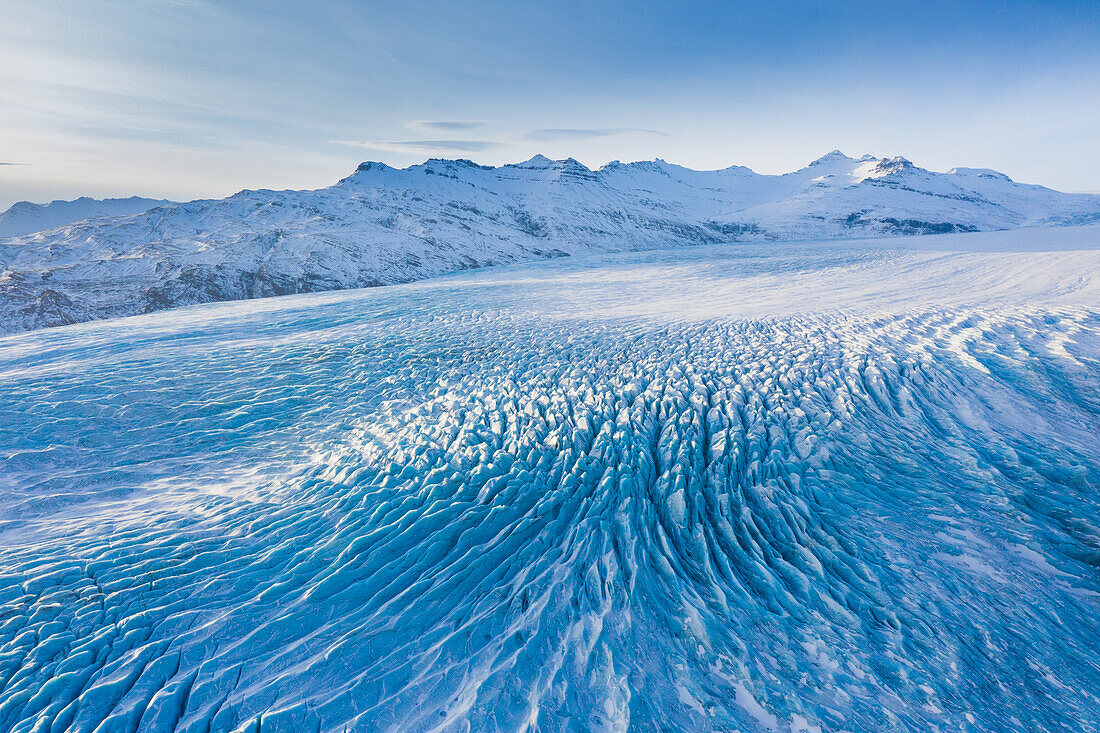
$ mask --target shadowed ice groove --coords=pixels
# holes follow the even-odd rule
[[[6,338],[0,364],[7,396],[0,419],[4,464],[0,569],[0,729],[17,731],[170,730],[1098,730],[1100,722],[1100,312],[1087,303],[1019,297],[1015,307],[978,292],[972,305],[834,309],[729,318],[706,314],[670,320],[615,314],[539,315],[578,268],[602,273],[614,292],[618,265],[564,264],[522,271],[533,306],[523,307],[492,288],[490,274],[373,294],[328,295],[277,305],[240,304]],[[861,252],[847,271],[831,255],[820,276],[821,296],[869,275]],[[753,275],[701,277],[719,298],[735,299],[725,288],[754,289]],[[886,265],[926,258],[890,252]]]

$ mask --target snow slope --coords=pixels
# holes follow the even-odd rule
[[[87,197],[82,197],[72,201],[56,200],[46,204],[37,204],[26,201],[18,202],[0,214],[0,237],[20,236],[58,227],[93,218],[134,215],[146,212],[153,208],[174,203],[167,201],[136,197],[98,200]]]
[[[87,221],[39,233],[0,241],[0,330],[13,331],[158,310],[194,303],[390,284],[488,265],[605,251],[624,251],[736,241],[761,241],[983,230],[1085,223],[1100,218],[1100,196],[1067,194],[1016,183],[994,172],[962,169],[945,174],[929,172],[901,159],[849,158],[835,151],[799,171],[779,176],[760,175],[740,166],[718,171],[694,171],[660,161],[609,165],[593,172],[574,160],[554,161],[538,156],[523,163],[493,168],[462,161],[433,160],[401,170],[370,162],[336,185],[315,191],[246,191],[225,199],[164,206],[137,216]]]
[[[217,304],[0,337],[0,729],[7,731],[679,730],[764,731],[1100,731],[1100,226],[858,241],[722,245],[574,258],[469,272],[393,287]]]

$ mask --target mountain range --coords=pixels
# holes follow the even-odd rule
[[[0,238],[18,236],[55,228],[87,219],[143,213],[154,207],[174,203],[168,200],[159,200],[134,196],[127,198],[111,198],[98,200],[88,197],[81,197],[72,201],[56,200],[46,204],[38,204],[27,201],[18,202],[0,214]]]
[[[1062,193],[1042,186],[1021,184],[994,170],[957,167],[946,173],[928,171],[903,158],[849,157],[835,150],[796,172],[768,176],[740,166],[701,172],[658,160],[629,163],[612,162],[594,171],[574,159],[552,160],[540,155],[520,163],[491,167],[464,160],[434,159],[402,169],[370,161],[331,187],[301,191],[247,190],[223,199],[173,203],[147,199],[79,200],[40,207],[22,201],[0,217],[0,331],[10,332],[155,311],[190,304],[400,283],[452,271],[520,261],[601,252],[719,243],[946,233],[1071,225],[1100,221],[1100,195]]]

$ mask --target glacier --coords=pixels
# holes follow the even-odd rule
[[[719,245],[574,257],[465,272],[387,287],[211,304],[0,336],[0,729],[12,731],[529,731],[606,730],[827,731],[1100,731],[1100,226],[925,237]]]
[[[369,161],[335,185],[312,191],[243,191],[229,198],[162,205],[143,213],[85,220],[19,236],[0,237],[0,332],[12,332],[157,311],[192,304],[404,283],[459,270],[565,256],[747,241],[762,242],[981,231],[1090,224],[1100,221],[1100,195],[1064,193],[1018,182],[986,169],[959,168],[943,173],[926,170],[903,158],[849,157],[836,150],[794,172],[768,176],[740,166],[701,172],[662,161],[612,162],[594,171],[573,159],[552,160],[540,155],[520,163],[491,167],[464,160],[433,159],[401,170]]]

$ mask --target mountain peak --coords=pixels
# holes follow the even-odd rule
[[[911,170],[915,168],[914,164],[906,158],[900,156],[896,156],[891,158],[884,158],[878,161],[870,173],[869,177],[876,178]]]
[[[454,159],[444,158],[430,158],[425,163],[418,166],[412,166],[415,168],[421,168],[429,165],[444,166],[452,168],[465,168],[485,170],[492,170],[493,166],[482,165],[466,158],[458,158]]]
[[[360,163],[355,172],[356,173],[378,170],[386,170],[391,167],[382,162],[374,161],[365,161]]]
[[[839,150],[834,150],[813,161],[809,165],[810,167],[820,165],[825,163],[843,160],[854,160]]]
[[[948,175],[983,178],[1003,181],[1008,182],[1012,182],[1011,178],[1005,174],[992,169],[982,168],[956,167],[948,171]]]
[[[5,211],[0,214],[0,216],[17,214],[40,210],[45,207],[43,205],[24,200],[15,203]]]
[[[536,169],[544,169],[549,168],[553,165],[554,161],[541,154],[537,154],[524,161],[519,163],[511,164],[514,167]]]
[[[609,171],[619,169],[634,171],[654,172],[667,175],[671,172],[681,168],[681,166],[668,162],[659,157],[652,160],[636,161],[624,164],[618,161],[612,161],[599,170],[604,171]]]

